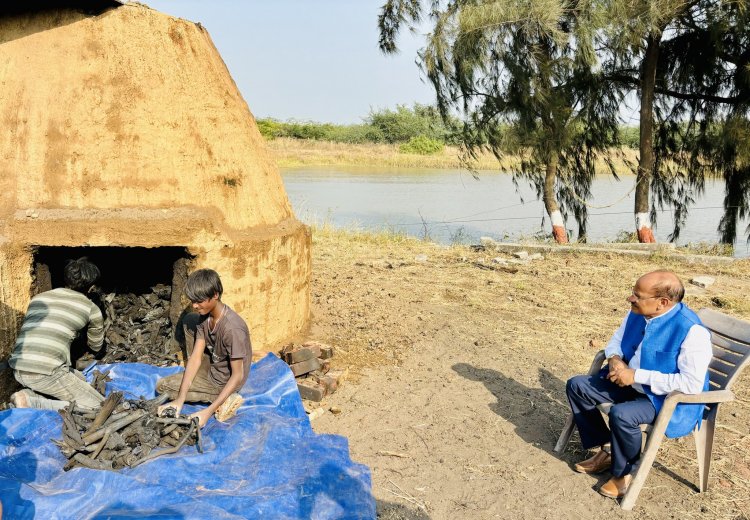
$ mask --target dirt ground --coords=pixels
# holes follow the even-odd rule
[[[665,441],[632,515],[622,511],[614,500],[600,497],[594,489],[609,477],[575,474],[570,464],[584,457],[576,436],[561,457],[552,451],[568,410],[563,389],[568,377],[586,371],[596,350],[605,344],[630,307],[624,301],[638,275],[657,268],[672,268],[686,281],[695,275],[713,275],[717,282],[705,290],[688,284],[687,304],[696,309],[708,306],[750,320],[750,260],[723,266],[691,264],[663,257],[637,258],[610,254],[552,254],[518,268],[516,273],[480,269],[473,262],[491,263],[492,257],[507,256],[462,246],[450,248],[396,237],[351,234],[323,229],[314,233],[313,327],[309,336],[337,346],[334,368],[349,367],[352,377],[323,406],[341,408],[340,414],[326,413],[313,422],[315,431],[347,436],[353,459],[369,466],[380,519],[575,519],[595,517],[661,519],[681,518],[750,519],[750,374],[746,373],[734,388],[739,399],[721,408],[708,493],[696,493],[697,467],[692,437]]]

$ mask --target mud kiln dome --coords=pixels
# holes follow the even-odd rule
[[[35,288],[34,269],[35,255],[46,248],[95,250],[183,248],[192,268],[211,267],[221,274],[225,288],[224,298],[250,325],[255,348],[267,348],[301,331],[309,320],[310,231],[293,216],[278,170],[266,150],[255,121],[205,29],[198,24],[165,15],[142,5],[121,5],[113,1],[46,2],[18,2],[22,7],[0,7],[0,112],[5,136],[0,142],[0,359],[7,358],[21,317]],[[146,272],[150,265],[117,265],[117,269]]]

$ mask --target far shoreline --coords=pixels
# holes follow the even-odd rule
[[[353,144],[286,138],[277,138],[266,142],[279,167],[285,169],[298,169],[308,167],[365,167],[379,169],[463,170],[469,172],[509,174],[520,169],[520,156],[505,156],[501,162],[490,153],[485,153],[470,163],[470,169],[461,161],[459,149],[453,146],[447,146],[440,152],[428,155],[401,153],[397,144]],[[615,162],[617,175],[632,176],[633,171],[622,158],[617,158]],[[622,152],[625,159],[635,165],[637,158],[637,151],[623,147]],[[609,175],[603,162],[599,175]]]

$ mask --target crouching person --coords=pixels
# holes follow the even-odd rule
[[[218,421],[233,416],[242,403],[242,398],[237,392],[242,388],[249,375],[252,353],[249,331],[243,319],[221,300],[223,286],[217,273],[210,269],[201,269],[194,272],[188,277],[184,291],[196,313],[188,314],[185,319],[185,333],[189,354],[185,372],[160,379],[155,386],[158,394],[167,394],[172,401],[159,407],[159,415],[169,408],[174,408],[178,416],[185,402],[209,402],[209,406],[191,415],[198,418],[201,428],[206,424],[211,415],[215,414]]]
[[[56,288],[39,294],[32,298],[8,363],[14,370],[15,379],[26,388],[13,394],[10,400],[11,407],[57,410],[68,405],[70,401],[75,401],[78,406],[95,409],[104,399],[84,378],[81,373],[71,368],[70,347],[79,332],[87,327],[87,339],[89,348],[95,352],[102,348],[104,335],[102,311],[85,295],[99,278],[100,272],[96,265],[84,257],[68,262],[64,269],[64,288]]]

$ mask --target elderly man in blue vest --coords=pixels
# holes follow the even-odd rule
[[[712,357],[710,333],[702,324],[697,315],[681,302],[684,295],[684,286],[674,272],[659,270],[647,274],[638,279],[628,299],[632,308],[605,348],[608,364],[597,376],[576,376],[568,381],[566,391],[584,449],[600,448],[592,457],[575,465],[576,472],[595,474],[610,469],[613,477],[598,490],[602,495],[613,498],[623,497],[630,483],[631,473],[641,454],[641,435],[640,424],[654,421],[668,393],[675,391],[692,394],[708,390],[708,366]],[[666,431],[667,436],[673,438],[689,434],[702,417],[703,405],[678,404]],[[596,406],[603,403],[615,403],[609,411],[609,429]]]

